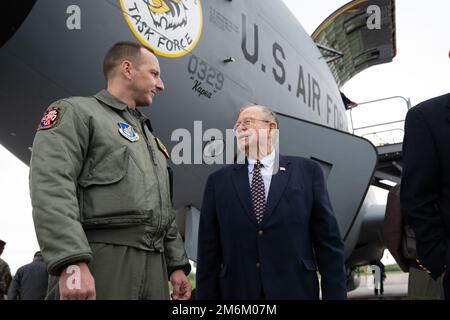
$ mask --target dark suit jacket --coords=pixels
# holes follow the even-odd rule
[[[405,135],[403,143],[403,165],[401,189],[401,203],[403,214],[407,223],[411,226],[415,233],[418,258],[421,264],[430,271],[433,278],[438,278],[444,270],[444,265],[450,265],[450,255],[448,243],[450,234],[450,93],[424,102],[409,110],[405,124]]]
[[[318,266],[321,275],[322,297],[326,299],[346,299],[346,276],[344,264],[343,245],[337,223],[329,199],[322,171],[317,163],[304,158],[280,156],[280,166],[285,168],[272,177],[265,214],[261,224],[257,223],[252,206],[247,165],[243,164],[230,165],[212,174],[207,181],[201,211],[199,231],[197,271],[197,299],[260,299],[262,291],[266,299],[319,299],[319,288],[316,270]]]
[[[17,271],[9,288],[8,295],[8,300],[44,300],[47,292],[48,278],[47,267],[45,263],[41,258],[19,268]]]

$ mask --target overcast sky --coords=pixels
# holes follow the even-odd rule
[[[343,91],[354,101],[360,102],[397,95],[409,97],[413,105],[428,98],[450,92],[450,61],[448,55],[450,48],[450,23],[448,17],[450,10],[450,0],[396,0],[397,55],[392,63],[374,67],[363,72],[351,80],[343,87]],[[0,218],[0,238],[8,242],[2,258],[8,262],[13,272],[22,265],[31,261],[33,254],[38,248],[31,216],[31,208],[28,189],[28,167],[0,146],[0,200],[1,205]],[[348,1],[333,0],[283,0],[300,21],[309,34],[330,14]],[[372,122],[391,121],[404,117],[405,107],[398,102],[394,108],[391,104],[388,110],[385,106],[374,108],[360,106],[353,115],[366,125]]]

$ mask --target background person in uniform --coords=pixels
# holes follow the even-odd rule
[[[327,299],[345,299],[347,294],[344,261],[344,247],[328,195],[322,170],[318,164],[305,158],[278,155],[275,151],[275,139],[278,126],[276,115],[268,108],[261,106],[250,106],[242,109],[235,126],[239,148],[245,152],[246,163],[227,166],[210,175],[206,184],[200,216],[197,270],[197,299],[319,299],[319,284],[316,271],[318,266],[321,276],[322,298]]]
[[[48,275],[45,262],[44,262],[40,250],[34,254],[33,262],[30,263],[19,268],[14,276],[8,291],[8,300],[43,300],[46,296],[48,281]]]
[[[8,265],[4,260],[0,258],[0,300],[4,300],[7,294],[9,286],[11,282],[12,278],[9,266]],[[3,252],[6,244],[6,242],[2,240],[0,240],[0,257]]]
[[[450,264],[450,145],[449,141],[450,133],[450,94],[446,94],[421,103],[408,111],[405,122],[405,134],[403,142],[403,166],[401,188],[401,206],[406,222],[413,230],[415,234],[417,255],[419,266],[429,273],[434,280],[443,277],[443,283],[445,298],[450,300],[450,280],[446,269]]]
[[[30,182],[34,221],[39,243],[50,274],[48,299],[169,299],[168,278],[173,283],[173,299],[190,299],[191,285],[186,276],[191,271],[181,237],[175,225],[175,214],[171,203],[169,170],[166,159],[168,153],[160,140],[153,135],[150,122],[136,107],[151,105],[157,93],[164,89],[157,58],[151,50],[139,44],[128,42],[121,42],[114,45],[105,56],[103,69],[107,82],[107,89],[89,97],[74,97],[54,102],[46,111],[40,123],[35,137],[30,168]],[[81,277],[80,289],[69,285],[75,277]]]

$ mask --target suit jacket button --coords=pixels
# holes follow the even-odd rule
[[[259,236],[263,235],[264,231],[263,233],[263,230],[260,230],[258,231],[258,235],[261,235]]]
[[[259,270],[260,266],[260,262],[257,262],[256,264],[256,268],[258,268]]]

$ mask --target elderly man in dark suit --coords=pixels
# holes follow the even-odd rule
[[[401,205],[405,221],[413,228],[416,238],[417,260],[421,267],[431,275],[434,279],[443,278],[444,291],[446,299],[450,299],[450,281],[446,269],[450,262],[450,146],[450,94],[446,94],[421,103],[408,111],[405,123],[405,134],[403,144],[403,163],[401,197]]]
[[[321,275],[322,298],[327,299],[346,299],[346,277],[343,251],[344,247],[328,195],[322,170],[318,164],[305,158],[278,155],[274,148],[278,126],[276,115],[268,108],[261,106],[250,106],[241,110],[235,128],[239,148],[245,152],[246,160],[244,164],[229,165],[212,174],[207,181],[201,211],[199,233],[197,271],[197,299],[319,299],[318,269]]]

